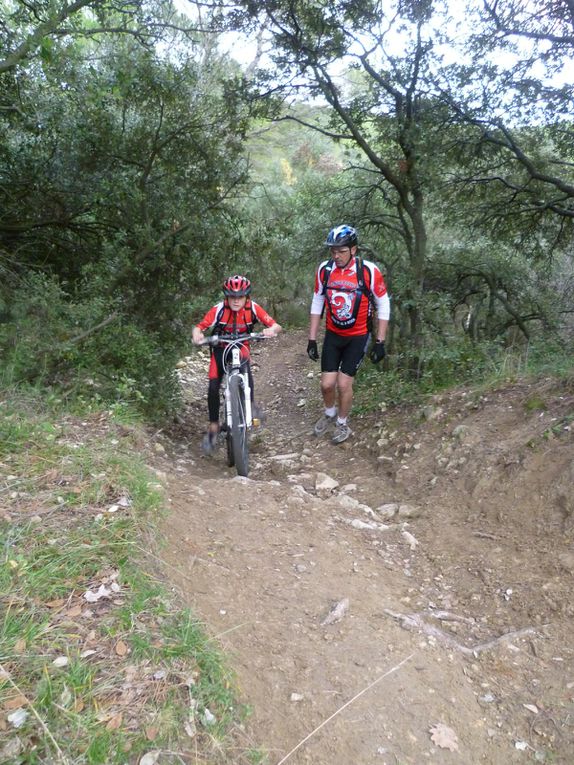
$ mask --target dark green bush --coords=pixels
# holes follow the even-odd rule
[[[96,397],[101,400],[134,404],[148,415],[155,416],[175,411],[180,401],[179,385],[175,372],[175,363],[178,357],[177,345],[182,345],[185,329],[175,331],[170,325],[157,330],[125,320],[97,296],[73,301],[54,277],[31,273],[11,295],[10,309],[0,326],[0,354],[3,384],[32,383],[42,385],[56,385],[69,394]]]

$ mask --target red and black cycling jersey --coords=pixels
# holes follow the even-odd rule
[[[310,314],[321,314],[326,302],[326,329],[340,335],[351,336],[367,334],[370,306],[368,294],[359,288],[357,272],[357,258],[353,257],[345,268],[339,268],[334,265],[328,276],[327,285],[323,286],[325,269],[331,261],[323,261],[316,272],[313,300]],[[370,291],[377,310],[378,319],[389,319],[389,302],[386,286],[380,270],[374,263],[364,260],[363,265],[364,284]]]
[[[251,332],[254,324],[258,322],[269,328],[277,322],[255,301],[248,300],[243,308],[238,311],[232,311],[225,301],[221,301],[212,307],[204,316],[197,326],[203,332],[212,327],[217,334],[247,334]]]
[[[197,326],[203,332],[209,329],[213,329],[215,334],[247,335],[253,331],[253,325],[259,322],[266,327],[270,327],[277,323],[259,304],[249,299],[243,308],[238,311],[233,311],[225,301],[221,301],[212,307],[204,316]],[[223,372],[221,364],[221,348],[212,349],[209,373],[209,379],[221,379]],[[241,355],[244,360],[250,360],[249,345],[246,341],[242,348]]]

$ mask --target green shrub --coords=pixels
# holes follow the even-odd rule
[[[414,381],[402,367],[402,361],[397,354],[391,354],[387,361],[387,368],[366,361],[358,376],[355,391],[354,412],[374,411],[382,406],[388,406],[416,400],[426,395],[461,384],[489,385],[501,380],[514,380],[527,375],[552,374],[572,378],[574,368],[574,349],[553,336],[538,338],[529,345],[516,348],[506,348],[495,342],[471,343],[467,338],[453,339],[449,342],[441,342],[425,349],[420,358],[421,374],[419,380]],[[538,398],[525,404],[529,412],[544,407],[544,402]]]
[[[57,280],[44,274],[31,272],[16,290],[12,292],[9,304],[6,300],[6,312],[3,321],[0,325],[0,357],[3,361],[2,367],[3,380],[5,384],[22,380],[33,380],[41,378],[47,373],[50,357],[59,342],[63,341],[69,333],[71,321],[64,291]]]
[[[113,310],[99,295],[74,300],[65,291],[56,278],[32,273],[11,296],[9,307],[0,326],[0,358],[2,362],[2,383],[6,385],[24,382],[46,386],[55,385],[66,391],[68,395],[93,396],[99,401],[134,404],[148,415],[155,416],[174,411],[180,404],[179,384],[175,372],[175,363],[179,355],[177,346],[183,334],[175,332],[168,326],[156,329],[123,320],[119,312],[108,324],[103,323],[113,314]]]

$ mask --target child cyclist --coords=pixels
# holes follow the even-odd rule
[[[275,336],[283,329],[263,308],[249,297],[251,292],[251,282],[245,276],[235,275],[225,280],[223,287],[224,299],[212,307],[192,330],[192,341],[198,345],[205,338],[204,331],[211,328],[214,334],[246,335],[252,332],[254,324],[258,322],[264,325],[263,334],[268,337]],[[208,399],[209,427],[201,445],[205,453],[210,454],[215,450],[219,430],[220,386],[224,374],[223,363],[224,346],[212,346],[209,370]],[[245,343],[242,352],[247,364],[252,400],[254,391],[252,374],[249,363],[249,344]]]

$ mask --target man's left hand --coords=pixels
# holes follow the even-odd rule
[[[386,354],[384,341],[376,341],[369,353],[369,357],[371,361],[375,364],[379,363],[385,356]]]

